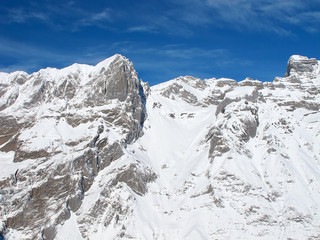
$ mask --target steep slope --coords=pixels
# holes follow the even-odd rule
[[[62,70],[52,69],[47,69],[28,75],[22,72],[17,72],[2,76],[1,85],[1,123],[0,127],[1,189],[1,209],[2,231],[7,232],[7,238],[19,238],[20,235],[31,239],[53,239],[56,234],[56,226],[65,222],[72,214],[78,210],[86,199],[86,194],[101,171],[123,156],[126,145],[132,142],[142,134],[142,129],[145,118],[145,99],[144,90],[131,63],[120,55],[116,55],[94,66],[80,65],[76,64]],[[129,176],[124,175],[129,167],[134,167],[130,174],[143,175],[145,170],[136,163],[131,165],[116,165],[122,168],[114,172],[110,180],[113,184],[104,189],[110,191],[119,187],[118,183],[128,181]],[[110,209],[110,215],[115,215],[118,209]],[[118,204],[114,191],[115,196],[113,204]],[[108,171],[115,170],[109,166]],[[151,171],[150,182],[153,178]]]
[[[151,87],[139,81],[131,63],[119,54],[95,66],[75,65],[62,70],[48,69],[29,75],[20,72],[1,76],[0,97],[1,107],[1,195],[0,202],[3,225],[2,232],[7,240],[25,236],[32,239],[41,238],[46,239],[320,239],[320,62],[300,56],[293,56],[289,59],[286,77],[276,77],[273,82],[263,82],[247,79],[241,82],[230,79],[199,79],[191,77],[182,77]]]
[[[202,80],[189,77],[183,77],[152,87],[147,103],[148,118],[145,124],[144,135],[129,148],[138,149],[135,153],[138,157],[151,165],[158,177],[154,183],[150,183],[147,195],[138,199],[138,206],[135,212],[135,225],[128,227],[132,232],[132,236],[144,239],[318,239],[320,235],[320,189],[320,94],[319,62],[296,55],[289,59],[287,76],[283,78],[276,78],[273,83],[264,83],[247,79],[239,83],[229,79],[214,79]],[[144,226],[138,234],[136,230],[140,226]]]

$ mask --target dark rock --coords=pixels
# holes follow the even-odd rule
[[[68,207],[69,207],[71,211],[76,212],[80,207],[81,206],[83,197],[81,191],[79,191],[76,195],[70,198],[69,197],[68,203]]]
[[[109,145],[101,150],[102,151],[99,151],[100,166],[100,170],[101,170],[110,165],[110,163],[118,159],[124,154],[121,145],[117,142],[116,142],[111,145]]]
[[[238,102],[242,99],[238,98],[234,99],[226,98],[222,101],[221,101],[217,107],[215,115],[217,116],[220,113],[224,113],[224,110],[226,106],[233,102]]]
[[[78,87],[75,83],[75,82],[69,79],[65,79],[61,84],[54,89],[53,95],[59,98],[66,99],[72,99],[75,95],[77,91],[77,87]]]
[[[165,97],[170,98],[172,94],[179,94],[181,89],[183,89],[183,85],[182,87],[181,85],[177,83],[174,83],[172,84],[163,91],[162,91],[161,95],[163,95]]]
[[[237,81],[232,79],[223,78],[221,79],[216,80],[216,86],[220,87],[227,86],[238,86],[238,82]]]
[[[154,181],[156,178],[156,174],[154,173],[150,170],[146,169],[145,171],[141,171],[136,164],[131,164],[128,168],[124,170],[117,174],[117,176],[112,184],[112,185],[116,185],[117,183],[121,182],[125,183],[129,187],[137,194],[139,195],[143,195],[148,192],[147,185],[148,183]]]
[[[103,69],[99,75],[94,78],[91,82],[93,85],[91,89],[92,92],[88,92],[85,101],[86,105],[91,106],[100,106],[106,104],[108,100],[117,99],[122,102],[128,98],[130,94],[137,95],[139,96],[140,88],[143,89],[135,71],[132,64],[128,60],[123,58],[122,56],[118,56],[110,65],[108,69]]]
[[[15,118],[11,116],[0,116],[0,145],[6,144],[0,149],[0,150],[5,152],[14,151],[17,147],[17,136],[23,124],[17,122],[16,118]]]
[[[293,74],[294,72],[299,74],[304,73],[310,73],[314,70],[314,66],[318,64],[317,60],[313,58],[310,59],[306,57],[297,56],[291,56],[288,62],[286,76],[291,76],[292,72]]]
[[[224,138],[222,133],[219,129],[215,127],[216,128],[211,129],[209,133],[206,137],[206,141],[210,141],[209,157],[220,156],[224,153],[228,152],[230,149],[227,144],[227,142]]]
[[[16,148],[16,152],[14,158],[14,162],[20,162],[27,159],[35,159],[46,158],[50,157],[51,153],[48,152],[44,150],[34,151],[27,152],[27,151],[20,150],[20,148],[18,145]]]
[[[51,226],[47,227],[42,230],[42,234],[41,236],[42,240],[53,240],[56,234],[56,230],[54,226]]]
[[[239,86],[254,86],[259,90],[263,89],[264,88],[263,83],[263,82],[255,80],[245,79],[247,80],[244,80],[240,82],[239,81]]]

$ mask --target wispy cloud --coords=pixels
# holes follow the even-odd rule
[[[43,22],[47,21],[49,17],[44,12],[40,11],[27,10],[23,8],[17,8],[13,9],[7,9],[7,16],[4,18],[2,18],[2,23],[25,23],[31,20],[41,21]]]
[[[156,32],[155,27],[146,25],[140,25],[138,26],[134,26],[130,27],[125,31],[128,32],[141,32],[156,33],[157,31]]]
[[[319,32],[320,30],[320,10],[318,11],[308,11],[300,13],[294,16],[289,16],[287,17],[287,21],[295,25],[299,26],[309,32]]]
[[[0,24],[21,23],[25,23],[29,21],[38,21],[44,23],[53,28],[62,30],[71,29],[75,31],[79,31],[84,27],[96,27],[117,32],[134,33],[142,33],[176,35],[188,38],[194,34],[196,28],[236,29],[238,31],[251,31],[269,32],[284,36],[292,34],[292,27],[297,27],[302,30],[312,32],[319,31],[320,13],[320,5],[318,0],[211,0],[166,0],[161,4],[157,2],[139,1],[136,3],[134,11],[128,6],[120,7],[116,5],[112,7],[109,3],[101,4],[100,8],[85,9],[75,1],[69,1],[65,3],[49,4],[48,2],[26,5],[22,8],[6,9],[0,18]]]
[[[78,20],[74,22],[74,29],[76,30],[80,28],[80,27],[91,26],[96,26],[102,28],[108,28],[108,25],[105,23],[109,23],[112,22],[111,10],[109,9],[104,9],[103,11],[89,14],[89,16],[84,16]]]
[[[312,21],[317,14],[316,10],[311,8],[308,1],[296,0],[265,0],[261,1],[249,0],[209,0],[207,1],[210,11],[214,11],[218,14],[212,19],[224,25],[234,26],[239,29],[244,29],[275,32],[280,35],[290,35],[292,26],[298,26],[303,30],[307,30],[306,27],[315,25],[317,21]],[[304,21],[299,20],[304,17]]]
[[[0,24],[10,24],[15,23],[24,24],[32,22],[40,22],[47,25],[55,30],[79,30],[81,27],[94,26],[101,28],[107,28],[107,23],[109,23],[113,20],[111,12],[113,12],[108,8],[102,8],[102,10],[93,11],[89,11],[85,9],[75,6],[75,2],[72,1],[62,5],[61,4],[53,5],[44,3],[40,5],[36,4],[31,6],[27,5],[23,7],[9,8],[2,8],[3,13],[0,17]]]
[[[140,19],[138,20],[142,22],[142,24],[140,25],[129,26],[125,31],[126,32],[141,32],[155,34],[163,34],[175,36],[179,36],[188,37],[192,35],[193,33],[186,23],[175,17],[172,17],[167,14],[151,15],[147,15],[147,14]]]
[[[308,1],[296,0],[263,0],[259,1],[255,0],[208,0],[204,1],[192,0],[170,0],[175,7],[166,12],[166,17],[173,21],[178,22],[186,28],[190,29],[195,26],[202,27],[210,27],[235,29],[239,31],[249,31],[272,32],[281,35],[292,35],[291,28],[295,26],[307,31],[312,29],[314,30],[319,28],[320,16],[319,18],[319,3],[315,4],[318,8],[312,8],[311,2],[317,2],[313,0]]]

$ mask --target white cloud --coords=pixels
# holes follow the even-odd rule
[[[71,1],[63,5],[59,4],[55,5],[45,4],[38,4],[30,6],[26,6],[23,8],[3,8],[5,14],[0,17],[0,24],[23,23],[27,23],[31,21],[31,20],[40,22],[47,25],[55,30],[63,30],[67,29],[78,30],[82,27],[87,26],[96,26],[102,28],[107,28],[105,23],[109,23],[113,21],[113,16],[112,11],[108,8],[103,8],[101,11],[91,12],[86,9],[80,8],[75,6],[75,2]]]
[[[320,11],[307,11],[294,15],[296,16],[289,16],[287,17],[287,21],[295,25],[299,26],[305,30],[311,32],[319,32],[320,30]]]
[[[216,11],[218,18],[213,18],[226,24],[232,24],[238,28],[245,28],[253,30],[263,30],[274,32],[280,35],[288,35],[292,26],[297,26],[304,28],[309,22],[313,25],[317,23],[315,21],[312,23],[312,18],[318,14],[308,5],[308,1],[296,0],[263,0],[259,1],[255,0],[208,0],[208,4],[212,10]],[[306,18],[302,22],[300,18]]]
[[[167,13],[168,18],[177,21],[185,22],[186,27],[200,26],[235,29],[239,31],[262,31],[273,32],[279,35],[292,35],[291,31],[292,27],[299,27],[305,30],[319,28],[319,9],[313,9],[310,3],[316,1],[290,0],[207,0],[203,1],[195,0],[171,0],[172,4],[177,5],[176,10],[172,10]]]
[[[101,5],[101,10],[89,11],[79,6],[76,1],[68,1],[64,4],[54,4],[43,3],[36,5],[23,8],[6,9],[7,14],[0,16],[0,24],[13,23],[25,23],[30,20],[39,21],[56,30],[63,30],[70,29],[74,31],[79,31],[83,27],[89,27],[93,26],[118,32],[124,32],[131,33],[142,32],[156,34],[163,34],[181,36],[188,38],[194,34],[194,28],[197,27],[212,29],[235,29],[239,31],[255,31],[275,33],[279,35],[289,35],[294,34],[292,28],[297,27],[306,31],[315,32],[320,30],[320,8],[319,0],[209,0],[165,0],[165,4],[159,4],[159,9],[153,10],[150,3],[145,9],[139,1],[134,12],[129,6],[111,8],[108,3]]]
[[[156,32],[154,27],[152,26],[144,25],[141,25],[137,26],[130,27],[125,31],[128,32],[145,32],[154,33]]]
[[[7,23],[24,23],[30,20],[34,20],[47,21],[48,19],[48,15],[40,11],[29,11],[25,9],[21,8],[17,8],[15,9],[10,9],[9,8],[8,13],[5,19],[2,20]]]
[[[73,30],[77,30],[82,27],[87,26],[96,26],[102,28],[108,28],[107,22],[108,23],[112,22],[113,18],[112,20],[111,10],[109,9],[104,9],[103,11],[94,13],[90,13],[89,16],[84,16],[79,19],[80,20],[75,21]]]
[[[105,21],[110,21],[112,20],[111,16],[110,11],[109,9],[104,9],[103,11],[91,14],[91,16],[87,18],[83,19],[83,21],[88,23],[89,24],[93,24],[97,22],[103,21],[107,20]]]

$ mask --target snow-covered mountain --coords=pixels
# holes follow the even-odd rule
[[[320,61],[300,56],[293,56],[289,59],[286,77],[276,77],[273,82],[263,82],[247,79],[240,82],[230,79],[201,79],[185,76],[151,87],[139,80],[131,62],[121,55],[116,55],[94,66],[76,64],[61,70],[48,68],[29,75],[23,72],[0,73],[0,239],[137,239],[320,239]]]

